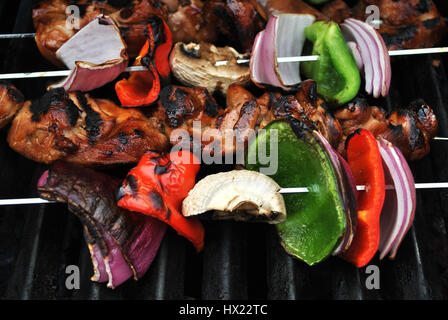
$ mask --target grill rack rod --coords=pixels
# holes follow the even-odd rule
[[[0,74],[0,80],[15,79],[33,78],[52,77],[58,77],[69,76],[72,70],[59,70],[57,71],[46,71],[30,72],[18,73]],[[437,47],[435,48],[409,49],[403,50],[397,50],[389,51],[389,56],[397,56],[418,55],[427,54],[448,53],[448,47]],[[294,57],[281,57],[277,58],[278,63],[295,62],[314,61],[318,60],[319,56],[298,56]],[[145,71],[148,69],[143,66],[134,66],[126,68],[125,72]],[[247,63],[251,60],[247,59],[239,59],[236,63],[241,64]],[[219,61],[215,63],[215,66],[221,66],[227,64],[228,61]],[[0,35],[0,37],[6,35]]]
[[[17,205],[47,204],[50,203],[58,203],[55,201],[50,201],[45,199],[39,198],[23,198],[21,199],[0,199],[0,206]],[[427,189],[448,189],[448,182],[443,182],[441,183],[416,183],[414,187],[418,190]],[[310,191],[307,187],[297,187],[295,188],[283,188],[279,190],[279,193],[284,194],[307,193]],[[363,185],[358,185],[357,188],[358,191],[365,191],[367,186]],[[387,185],[385,190],[392,190],[394,186]]]

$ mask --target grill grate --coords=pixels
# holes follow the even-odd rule
[[[381,274],[381,290],[367,290],[364,284],[367,276],[365,268],[357,269],[337,258],[332,258],[314,267],[310,267],[288,256],[280,246],[273,226],[226,222],[206,222],[206,241],[203,253],[197,254],[190,244],[171,230],[167,232],[155,261],[144,277],[139,282],[129,281],[113,291],[100,284],[92,283],[89,279],[92,274],[92,267],[87,247],[83,240],[80,222],[61,204],[0,207],[0,298],[17,299],[405,299],[448,299],[448,191],[439,191],[419,191],[417,195],[418,206],[414,225],[406,237],[395,261],[379,261],[376,256],[371,263],[379,266]],[[440,123],[439,136],[448,136],[448,98],[447,57],[438,55],[401,58],[393,62],[392,90],[388,99],[379,102],[390,109],[405,104],[418,97],[422,97],[434,108]],[[36,197],[35,184],[45,167],[25,159],[10,149],[6,142],[7,130],[1,130],[0,138],[0,198]],[[32,39],[13,39],[0,41],[1,73],[47,70],[55,68],[41,57]],[[430,156],[411,165],[417,182],[448,181],[448,143],[434,141]],[[0,33],[34,32],[31,21],[31,0],[0,1]],[[40,96],[49,80],[41,79],[13,81],[28,99]],[[79,265],[81,272],[81,289],[69,291],[65,287],[65,267],[70,264]],[[444,15],[448,17],[448,3],[436,1]],[[432,64],[434,59],[442,61],[438,67]]]

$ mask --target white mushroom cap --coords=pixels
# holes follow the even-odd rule
[[[235,62],[238,59],[246,58],[234,49],[230,47],[225,47],[219,48],[207,43],[199,43],[201,44],[191,43],[187,44],[179,42],[175,45],[170,55],[170,66],[174,76],[185,85],[195,87],[205,87],[212,95],[216,90],[220,90],[225,95],[229,86],[233,83],[243,85],[250,82],[250,74],[248,65],[240,65]],[[227,65],[215,66],[216,61],[228,61]]]
[[[241,170],[233,170],[235,171],[226,172],[210,175],[199,181],[184,200],[182,210],[184,216],[188,217],[210,212],[213,219],[232,219],[240,221],[257,222],[267,222],[273,224],[281,222],[286,219],[286,210],[283,196],[278,192],[281,188],[276,182],[267,176],[255,171]]]

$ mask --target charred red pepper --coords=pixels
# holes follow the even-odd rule
[[[169,55],[172,45],[172,38],[170,29],[163,19],[157,16],[153,16],[148,21],[147,33],[148,38],[135,61],[133,66],[146,66],[149,71],[132,72],[129,78],[118,81],[115,85],[115,89],[122,106],[129,107],[146,106],[152,104],[158,99],[161,87],[160,81],[160,77],[168,77],[170,73],[169,60]]]
[[[380,238],[380,216],[384,202],[385,196],[385,179],[381,156],[376,139],[370,131],[364,129],[360,129],[347,138],[347,157],[348,163],[352,171],[357,185],[366,185],[366,190],[358,193],[358,216],[356,232],[352,244],[346,252],[341,255],[343,259],[350,262],[358,267],[363,267],[371,260],[378,250]]]
[[[134,212],[138,212],[152,216],[168,224],[172,227],[181,235],[185,237],[192,242],[198,251],[202,250],[204,243],[204,229],[200,221],[196,218],[185,218],[181,212],[181,206],[183,199],[187,196],[189,191],[194,187],[196,175],[199,170],[200,165],[198,159],[191,153],[187,151],[180,151],[171,153],[166,155],[153,152],[146,153],[141,159],[138,165],[129,172],[117,194],[118,202],[118,206]]]

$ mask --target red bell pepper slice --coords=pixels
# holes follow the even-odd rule
[[[148,34],[148,38],[135,61],[133,66],[145,66],[150,70],[146,71],[132,72],[129,78],[118,81],[115,85],[116,92],[122,106],[127,107],[147,106],[152,104],[158,99],[161,88],[160,80],[160,76],[164,77],[168,77],[170,73],[169,60],[169,55],[172,45],[172,37],[170,29],[163,19],[157,16],[153,16],[149,21],[147,28]]]
[[[347,161],[353,173],[356,185],[366,185],[366,190],[358,193],[358,216],[357,225],[354,238],[352,244],[347,251],[341,254],[342,258],[360,268],[368,264],[378,250],[380,238],[380,216],[384,202],[385,196],[385,179],[381,156],[376,139],[370,131],[364,129],[360,129],[347,138]]]
[[[170,29],[165,21],[161,18],[154,16],[151,23],[153,32],[149,33],[150,41],[155,44],[154,47],[153,61],[155,65],[160,76],[165,78],[169,76],[171,72],[169,62],[169,55],[171,51],[173,43],[172,40],[172,35]],[[163,37],[160,39],[154,39],[157,33],[153,31],[157,28],[159,29],[157,32],[159,37]]]
[[[183,199],[187,196],[189,191],[194,187],[196,175],[200,166],[199,162],[193,154],[187,151],[180,151],[166,155],[153,152],[146,153],[141,159],[136,167],[130,171],[118,192],[118,206],[126,209],[130,211],[138,212],[152,216],[168,224],[172,227],[180,234],[192,242],[198,251],[203,250],[205,231],[199,219],[195,218],[187,218],[182,215],[181,210],[181,206]]]

